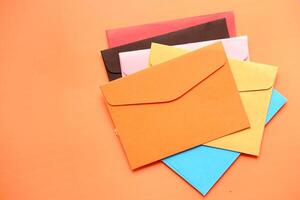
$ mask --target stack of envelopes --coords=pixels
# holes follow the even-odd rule
[[[130,166],[133,170],[160,160],[201,193],[205,195],[237,158],[242,154],[259,156],[265,126],[286,102],[286,98],[274,89],[278,67],[250,61],[247,36],[236,36],[233,12],[225,12],[214,14],[116,29],[107,31],[107,37],[110,48],[101,52],[110,83],[100,86],[117,133],[126,155]]]

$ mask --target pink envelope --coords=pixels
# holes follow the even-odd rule
[[[156,36],[170,32],[175,31],[193,26],[200,24],[209,22],[215,20],[225,18],[230,37],[236,36],[235,21],[233,12],[222,12],[224,13],[219,13],[200,16],[186,18],[168,21],[153,23],[135,26],[120,28],[107,30],[106,33],[109,47],[113,47],[122,45],[147,38]]]
[[[237,37],[223,39],[215,40],[201,42],[184,44],[180,45],[175,45],[175,47],[190,50],[195,50],[209,45],[217,42],[221,41],[224,47],[226,53],[228,57],[232,59],[243,60],[249,60],[248,37],[246,36],[241,36]],[[146,49],[142,50],[132,51],[119,53],[120,62],[122,74],[122,76],[126,76],[146,68],[149,66],[150,49]]]

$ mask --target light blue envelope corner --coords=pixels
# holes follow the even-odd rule
[[[266,124],[270,121],[281,108],[287,101],[287,99],[277,91],[278,90],[273,89],[270,103],[267,116],[266,119]]]
[[[173,170],[203,195],[206,195],[207,193],[233,163],[237,159],[240,154],[239,152],[230,151],[201,145],[192,149],[183,152],[169,157],[164,159],[163,162],[169,167]],[[277,90],[273,90],[271,98],[268,112],[266,120],[266,125],[272,118],[287,101],[285,97],[281,95]]]

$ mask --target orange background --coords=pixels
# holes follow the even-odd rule
[[[266,129],[260,158],[242,156],[209,193],[206,198],[215,200],[256,199],[300,199],[299,181],[300,177],[299,167],[300,159],[299,109],[300,105],[299,91],[300,79],[300,2],[295,0],[237,1],[233,0],[219,1],[179,0],[167,1],[159,0],[143,1],[131,0],[118,2],[114,0],[70,0],[66,1],[54,0],[50,1],[32,0],[1,0],[0,5],[0,182],[0,200],[24,200],[107,199],[111,200],[204,199],[199,193],[160,162],[132,173],[129,168],[125,157],[117,138],[114,134],[112,125],[102,100],[99,85],[105,83],[107,79],[99,50],[106,48],[105,30],[111,28],[232,10],[235,12],[237,28],[239,35],[245,34],[249,35],[251,60],[280,66],[276,87],[280,91],[288,98],[289,102],[271,122]]]

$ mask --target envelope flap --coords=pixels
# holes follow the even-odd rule
[[[189,52],[188,50],[175,47],[156,43],[152,43],[151,46],[151,51],[149,59],[150,65],[157,65],[161,63],[163,63],[188,53]],[[166,53],[167,52],[169,53]]]
[[[186,93],[202,81],[204,82],[206,78],[223,66],[224,66],[227,60],[224,50],[220,42],[213,45],[191,52],[162,64],[149,68],[118,80],[113,81],[108,84],[101,87],[103,93],[107,101],[111,105],[126,105],[150,103],[168,102],[177,99]]]
[[[253,62],[245,61],[229,60],[233,75],[235,79],[239,92],[248,91],[263,90],[272,88],[273,87],[277,72],[278,68],[274,66],[263,64]]]

